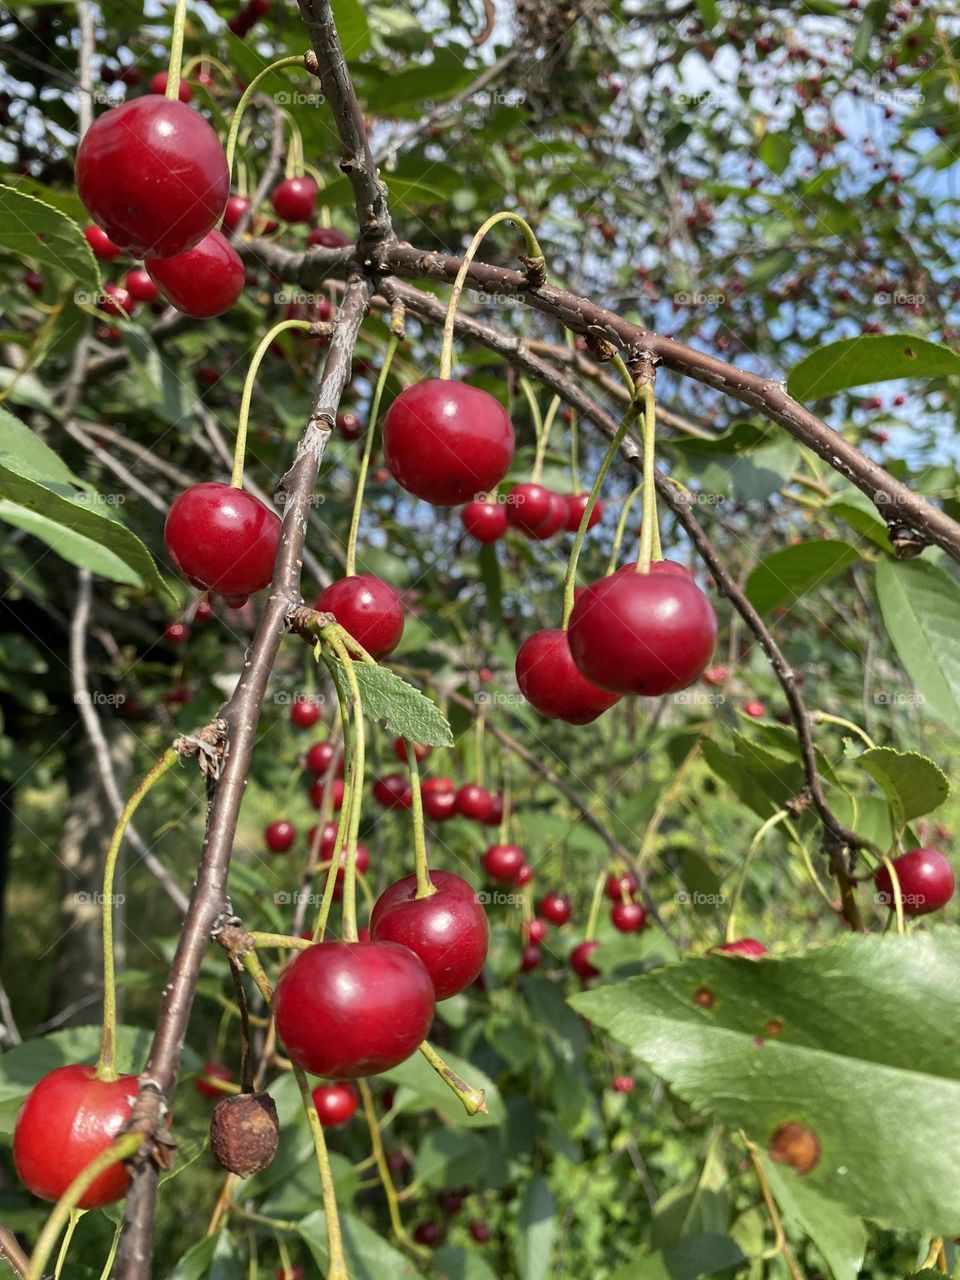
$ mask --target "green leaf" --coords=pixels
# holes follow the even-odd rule
[[[446,1245],[434,1251],[433,1260],[438,1273],[445,1280],[498,1280],[497,1275],[478,1254],[470,1252],[464,1247]]]
[[[825,508],[837,516],[882,549],[889,553],[891,544],[887,527],[871,500],[859,490],[850,487],[825,503]]]
[[[482,1167],[485,1157],[485,1145],[479,1136],[467,1131],[441,1127],[429,1131],[418,1149],[415,1170],[417,1178],[429,1187],[469,1185],[471,1181],[478,1181],[478,1169]]]
[[[331,6],[342,49],[347,61],[357,59],[369,49],[371,41],[368,23],[363,7],[358,0],[331,0]]]
[[[716,25],[717,19],[717,11],[716,0],[696,0],[697,6],[701,16],[705,29],[709,31]]]
[[[70,274],[87,290],[94,294],[100,293],[101,283],[97,262],[79,226],[67,215],[43,201],[12,187],[0,185],[0,247],[11,250],[21,259],[30,259]]]
[[[803,1181],[767,1158],[763,1158],[767,1176],[772,1191],[787,1225],[788,1236],[793,1228],[809,1238],[826,1261],[834,1280],[856,1280],[860,1273],[866,1247],[866,1231],[863,1221],[833,1201],[821,1195]]]
[[[557,1226],[555,1201],[546,1178],[533,1177],[526,1187],[517,1217],[517,1230],[514,1242],[514,1253],[520,1280],[544,1280],[550,1271]]]
[[[415,105],[419,112],[425,98],[435,103],[444,101],[470,85],[477,75],[477,70],[465,66],[463,60],[450,49],[441,48],[436,50],[432,63],[409,68],[381,78],[367,96],[367,109],[378,114],[395,114],[402,108]]]
[[[736,1242],[726,1236],[715,1234],[706,1234],[697,1236],[689,1236],[663,1252],[649,1254],[615,1272],[610,1280],[696,1280],[700,1277],[714,1276],[724,1272],[732,1272],[744,1264],[745,1258]]]
[[[225,1229],[196,1243],[182,1256],[166,1280],[243,1280],[247,1273],[239,1248],[228,1230]]]
[[[884,623],[903,666],[918,690],[926,711],[955,727],[960,717],[960,588],[952,577],[930,562],[922,560],[900,561],[885,559],[878,562],[876,578],[877,593]],[[887,697],[892,701],[892,690]]]
[[[142,586],[141,577],[117,556],[91,539],[75,532],[54,520],[0,498],[0,520],[16,528],[21,529],[44,542],[58,555],[69,563],[85,568],[108,580],[136,586]]]
[[[355,662],[354,667],[365,714],[373,720],[384,719],[392,730],[400,736],[426,745],[439,746],[452,746],[454,742],[450,726],[435,703],[414,687],[385,667],[364,662]],[[342,698],[350,696],[340,662],[331,662],[330,667]]]
[[[884,790],[898,827],[902,828],[906,822],[929,813],[945,801],[950,791],[949,781],[941,769],[929,758],[914,752],[902,753],[892,748],[880,747],[867,750],[855,759]]]
[[[484,1072],[473,1064],[445,1049],[443,1056],[448,1066],[472,1087],[485,1090],[487,1111],[469,1117],[460,1101],[418,1051],[403,1063],[380,1074],[399,1087],[395,1104],[400,1111],[417,1111],[430,1108],[439,1111],[448,1123],[473,1128],[480,1128],[500,1125],[505,1119],[504,1105],[497,1087]]]
[[[388,1277],[392,1280],[422,1280],[422,1274],[408,1259],[368,1226],[360,1219],[348,1213],[341,1212],[339,1216],[348,1271],[351,1280],[383,1280]],[[325,1276],[329,1259],[325,1215],[321,1210],[317,1210],[297,1223],[297,1230]]]
[[[502,613],[502,583],[500,569],[495,547],[490,544],[481,546],[478,556],[481,578],[484,588],[489,616],[492,620],[499,619]]]
[[[5,467],[72,498],[75,490],[84,487],[65,464],[60,456],[42,440],[40,436],[19,419],[0,407],[0,468]]]
[[[799,1122],[816,1137],[820,1154],[802,1184],[859,1216],[914,1233],[954,1235],[960,1231],[960,1173],[952,1156],[960,1137],[960,1063],[952,1030],[960,1014],[960,932],[942,928],[906,937],[851,936],[800,956],[753,961],[717,956],[694,959],[570,998],[571,1006],[636,1053],[687,1102],[721,1122],[741,1127],[765,1149],[782,1124]],[[878,1099],[895,1124],[876,1124]]]
[[[746,584],[746,594],[758,611],[765,613],[779,607],[790,607],[803,596],[830,581],[862,558],[860,552],[850,544],[839,540],[816,540],[785,547],[765,557],[751,571]]]
[[[782,132],[767,132],[757,148],[757,157],[774,173],[781,176],[789,163],[793,148],[793,144],[787,134]]]
[[[960,374],[960,356],[949,348],[906,335],[865,335],[828,344],[813,351],[795,366],[788,376],[788,391],[799,400],[816,399],[850,388],[903,378],[929,378]]]

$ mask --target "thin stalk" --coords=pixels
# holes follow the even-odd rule
[[[268,349],[278,335],[286,330],[295,329],[309,332],[314,326],[307,320],[286,320],[277,324],[266,333],[256,348],[245,378],[238,420],[233,465],[230,483],[232,487],[242,488],[249,416],[254,384],[259,367]]]
[[[174,15],[171,33],[171,48],[168,66],[168,74],[165,97],[170,100],[175,101],[179,100],[179,93],[186,13],[186,0],[177,0]]]
[[[400,1213],[396,1190],[385,1154],[378,1120],[376,1115],[372,1093],[366,1079],[360,1078],[357,1083],[370,1136],[372,1151],[372,1158],[376,1166],[387,1202],[389,1217],[393,1234],[402,1245],[416,1252],[423,1252],[422,1247],[414,1243],[405,1230]]]
[[[86,1211],[76,1208],[71,1211],[66,1232],[64,1234],[54,1271],[54,1280],[60,1280],[61,1273],[68,1254],[70,1245],[77,1226]]]
[[[346,941],[358,941],[356,910],[356,864],[357,842],[362,802],[362,782],[364,774],[365,733],[362,702],[353,661],[339,633],[341,629],[336,625],[323,627],[320,633],[342,664],[349,691],[354,735],[354,748],[348,763],[348,779],[350,791],[350,804],[343,889],[343,935]]]
[[[607,567],[607,576],[611,575],[616,569],[629,515],[636,500],[643,492],[643,485],[641,484],[634,488],[625,500],[619,519]]]
[[[307,1078],[303,1070],[295,1064],[293,1071],[298,1085],[311,1132],[320,1173],[329,1260],[328,1280],[349,1280],[333,1179],[323,1128],[316,1110]]]
[[[876,744],[866,731],[852,721],[820,710],[815,710],[810,713],[811,720],[815,723],[830,723],[848,729],[859,737],[864,742],[868,749],[874,749]]]
[[[479,1113],[487,1113],[485,1098],[485,1091],[471,1087],[450,1068],[428,1041],[423,1041],[419,1047],[420,1052],[441,1078],[460,1100],[469,1116]]]
[[[238,136],[244,112],[250,100],[264,78],[276,71],[288,66],[297,65],[302,69],[304,65],[303,54],[284,57],[267,66],[254,77],[243,92],[232,117],[225,150],[228,172],[232,174]]]
[[[650,384],[643,387],[644,407],[643,412],[643,476],[642,483],[643,509],[639,552],[636,569],[641,573],[649,573],[652,560],[660,557],[660,551],[655,480],[655,437],[656,427],[654,390]]]
[[[596,879],[584,937],[584,941],[589,941],[593,939],[596,932],[607,875],[606,871],[602,871]]]
[[[725,930],[725,943],[736,941],[736,914],[746,882],[747,873],[752,856],[766,835],[789,815],[787,810],[781,808],[762,824],[752,839],[744,858],[740,876],[735,889],[730,912]]]
[[[411,788],[416,879],[417,883],[416,899],[420,899],[433,896],[437,891],[430,878],[426,846],[419,766],[416,756],[415,744],[408,739],[407,746],[407,759]]]
[[[391,334],[376,386],[371,406],[362,456],[357,478],[355,495],[346,553],[345,575],[350,577],[356,574],[356,548],[366,481],[373,445],[375,429],[384,388],[393,358],[399,344],[399,339],[395,334]]]

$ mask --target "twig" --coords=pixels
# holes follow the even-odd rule
[[[29,1258],[19,1244],[13,1231],[0,1223],[0,1259],[6,1262],[18,1277],[25,1277],[29,1264]]]
[[[96,32],[93,11],[87,0],[77,0],[77,16],[80,39],[78,55],[78,134],[81,139],[92,123],[93,117],[92,84],[92,59],[95,42]]]
[[[64,425],[65,432],[76,440],[104,467],[157,510],[165,513],[168,505],[158,495],[156,491],[137,478],[123,463],[97,444],[75,420],[67,420]]]

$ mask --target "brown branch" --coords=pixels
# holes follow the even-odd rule
[[[29,1258],[20,1246],[13,1231],[4,1225],[0,1224],[0,1259],[6,1262],[16,1276],[21,1277],[26,1276],[29,1266]]]
[[[356,278],[349,283],[337,320],[313,406],[293,464],[280,484],[286,498],[280,547],[270,595],[237,686],[219,715],[226,734],[222,771],[213,786],[207,829],[195,885],[161,1003],[149,1060],[140,1079],[140,1091],[130,1126],[157,1141],[163,1134],[201,964],[209,939],[228,907],[226,892],[229,863],[252,754],[260,710],[291,611],[300,604],[299,587],[305,531],[320,463],[334,423],[341,394],[350,376],[352,354],[369,299],[369,284]],[[118,1280],[145,1280],[149,1275],[158,1168],[149,1151],[135,1158],[116,1273]]]

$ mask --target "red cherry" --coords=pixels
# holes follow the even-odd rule
[[[94,254],[100,261],[112,261],[121,254],[122,250],[121,246],[115,244],[103,230],[95,224],[89,224],[84,229],[84,235]]]
[[[312,1099],[322,1125],[328,1128],[340,1127],[350,1121],[357,1109],[359,1100],[356,1087],[349,1082],[338,1082],[317,1086],[312,1092]]]
[[[164,533],[166,548],[172,560],[186,579],[201,589],[215,591],[227,597],[244,598],[270,583],[279,542],[281,525],[279,518],[253,495],[222,483],[208,482],[195,485],[183,491],[174,501],[167,516]]]
[[[504,807],[504,799],[501,793],[492,793],[490,797],[490,811],[487,817],[483,820],[485,825],[492,826],[499,826],[503,819]]]
[[[580,942],[570,954],[570,965],[574,972],[584,980],[594,977],[599,976],[600,970],[596,969],[589,960],[600,944],[595,940]]]
[[[188,105],[149,94],[108,110],[95,121],[81,141],[76,160],[76,175],[79,194],[91,216],[115,243],[137,255],[175,256],[194,246],[220,219],[230,189],[225,154],[212,127]]]
[[[470,1188],[444,1188],[437,1193],[437,1203],[449,1217],[459,1212],[470,1193]]]
[[[214,610],[211,604],[206,600],[200,600],[197,604],[194,615],[194,621],[199,624],[204,624],[213,620],[215,616]]]
[[[25,285],[29,290],[35,294],[41,294],[43,287],[43,278],[41,274],[32,270],[25,273],[23,279]],[[119,331],[114,330],[113,332],[118,335]]]
[[[226,312],[235,304],[243,291],[245,274],[243,263],[227,239],[220,231],[213,229],[191,249],[177,256],[169,258],[149,257],[144,261],[151,277],[174,307],[183,314],[193,318],[213,318]]]
[[[536,943],[540,943],[544,941],[548,935],[549,931],[549,925],[546,920],[535,917],[526,924],[525,931],[526,936],[529,942]]]
[[[490,1234],[490,1228],[482,1220],[474,1219],[469,1223],[469,1232],[476,1243],[484,1243],[489,1240]]]
[[[288,820],[277,820],[265,827],[264,837],[269,850],[275,853],[285,852],[290,849],[294,842],[296,834],[295,828]]]
[[[530,536],[542,524],[550,520],[553,513],[550,490],[537,483],[521,483],[511,489],[505,502],[507,523],[511,526]]]
[[[357,414],[352,412],[345,412],[338,415],[336,419],[336,426],[341,435],[345,440],[352,441],[360,437],[363,430],[363,423]]]
[[[313,849],[318,832],[320,837],[317,851],[321,862],[328,862],[333,854],[338,827],[337,822],[327,821],[321,829],[317,823],[311,826],[307,834],[307,840],[308,848]]]
[[[589,500],[589,493],[567,494],[566,499],[567,510],[565,528],[569,532],[576,532],[579,528],[583,513]],[[598,499],[592,511],[587,528],[591,529],[602,519],[602,502]]]
[[[626,902],[620,901],[613,904],[610,915],[613,926],[620,932],[629,933],[639,931],[645,927],[647,919],[647,912],[641,904],[634,902]]]
[[[489,877],[502,883],[512,884],[516,882],[517,876],[522,866],[526,865],[524,851],[514,844],[499,844],[489,847],[483,856],[483,866]]]
[[[307,236],[306,243],[308,247],[318,246],[333,249],[348,247],[352,242],[349,236],[338,228],[332,227],[318,227],[312,229]]]
[[[612,1081],[611,1086],[614,1092],[625,1093],[629,1093],[633,1092],[635,1085],[633,1078],[628,1076],[617,1076]]]
[[[107,283],[104,287],[101,308],[106,313],[122,318],[127,318],[136,310],[137,301],[127,289],[114,283]]]
[[[70,1065],[57,1068],[41,1078],[28,1095],[18,1115],[13,1140],[13,1157],[18,1177],[32,1194],[49,1201],[57,1201],[76,1176],[95,1158],[105,1151],[127,1122],[138,1090],[137,1076],[123,1076],[114,1081],[97,1080],[92,1066]],[[125,1196],[129,1177],[125,1166],[117,1163],[97,1177],[76,1204],[86,1210],[103,1206]]]
[[[378,803],[387,809],[409,809],[412,805],[412,791],[409,781],[401,774],[395,773],[376,778],[373,784],[373,794]]]
[[[336,777],[331,782],[332,809],[336,812],[342,808],[345,788],[343,779]],[[325,794],[325,787],[323,781],[318,779],[311,784],[309,795],[312,806],[318,810],[322,807]]]
[[[544,541],[555,535],[565,524],[567,516],[567,506],[565,497],[550,491],[547,516],[535,528],[526,530],[527,536],[538,541]]]
[[[444,1000],[462,991],[476,979],[486,959],[489,935],[485,911],[470,887],[463,881],[463,890],[440,889],[430,897],[402,901],[380,912],[371,933],[375,940],[399,943],[414,952],[424,964],[433,984],[436,1000]]]
[[[321,714],[321,709],[319,705],[309,698],[297,695],[291,704],[290,711],[290,721],[299,728],[309,728],[316,724]]]
[[[421,790],[424,813],[434,821],[443,821],[454,816],[457,811],[457,792],[450,778],[436,777],[425,780]]]
[[[717,623],[711,604],[691,578],[670,572],[626,573],[620,571],[587,587],[576,601],[569,627],[569,644],[575,662],[585,678],[612,692],[657,696],[685,688],[705,670],[716,642]]]
[[[704,681],[711,686],[717,686],[725,684],[729,678],[730,672],[728,667],[721,665],[708,667],[703,676]]]
[[[159,71],[151,77],[149,92],[155,95],[165,95],[168,82],[168,73],[164,71]],[[181,78],[178,85],[178,98],[181,103],[189,102],[193,96],[192,91],[187,81]]]
[[[251,206],[251,202],[247,197],[234,194],[227,199],[222,220],[222,229],[227,235],[235,231],[244,215]]]
[[[140,84],[142,77],[142,72],[140,68],[135,65],[130,65],[122,70],[119,77],[122,83],[129,87],[135,87]]]
[[[383,448],[388,468],[402,487],[419,498],[440,506],[457,505],[494,488],[507,472],[514,454],[514,432],[509,418],[500,403],[486,392],[458,381],[430,379],[409,386],[393,401],[384,421]]]
[[[438,1224],[428,1221],[417,1225],[413,1232],[414,1240],[420,1244],[431,1247],[437,1244],[441,1238],[442,1232]]]
[[[128,272],[124,281],[124,286],[129,295],[138,302],[151,303],[155,302],[159,296],[159,290],[147,271],[141,268],[135,268]]]
[[[680,576],[690,579],[694,578],[692,571],[686,566],[672,560],[666,559],[652,562],[649,569],[652,574],[663,574]],[[622,574],[637,573],[636,560],[620,566],[616,572]]]
[[[184,622],[171,622],[165,626],[163,633],[164,640],[173,645],[178,645],[183,643],[189,638],[190,632],[189,628]]]
[[[316,611],[332,613],[339,624],[365,649],[375,658],[385,657],[395,649],[403,634],[404,612],[400,597],[393,587],[374,575],[360,574],[337,580],[323,590],[315,603]]]
[[[516,678],[522,694],[541,715],[579,725],[592,722],[619,700],[619,695],[604,691],[586,679],[575,665],[569,645],[567,632],[560,629],[548,629],[532,633],[522,644],[516,658]]]
[[[458,791],[456,799],[457,812],[467,818],[481,822],[487,822],[492,812],[493,803],[489,792],[484,788],[476,784],[463,784]]]
[[[570,920],[572,913],[572,904],[568,895],[555,891],[549,891],[541,898],[537,908],[540,915],[555,925],[562,926]]]
[[[336,776],[343,777],[344,771],[343,749],[340,744],[329,741],[321,741],[313,744],[307,753],[305,763],[309,772],[318,777],[326,775],[330,768],[332,762],[337,758],[337,763],[334,771]]]
[[[530,972],[538,968],[542,960],[542,951],[539,945],[534,942],[525,944],[521,953],[521,963],[520,968],[521,972]]]
[[[493,544],[504,535],[508,527],[506,514],[503,504],[483,499],[475,499],[467,504],[460,513],[465,531],[483,544]]]
[[[767,949],[763,943],[751,938],[745,938],[718,945],[711,949],[711,953],[716,953],[742,955],[752,959],[757,959],[767,954]]]
[[[410,874],[391,884],[377,899],[370,916],[370,926],[372,931],[376,931],[380,918],[387,912],[398,906],[415,900],[417,888],[416,874]],[[430,870],[429,877],[432,884],[440,891],[447,895],[459,895],[471,900],[476,900],[476,893],[472,886],[460,876],[444,870]]]
[[[952,897],[955,886],[954,874],[949,862],[941,851],[931,848],[917,848],[904,853],[893,860],[899,883],[904,915],[919,916],[940,910]],[[874,879],[879,901],[895,911],[895,897],[891,875],[884,864],[876,870]]]
[[[303,1268],[299,1265],[295,1265],[290,1268],[281,1267],[276,1276],[276,1280],[306,1280],[306,1274]]]
[[[408,759],[407,740],[401,737],[394,739],[393,747],[394,753],[397,759],[402,763],[406,763]],[[417,742],[413,743],[415,757],[418,763],[421,763],[427,759],[431,752],[431,747]]]
[[[300,952],[279,977],[274,999],[275,1025],[290,1058],[307,1071],[322,1077],[354,1078],[383,1072],[405,1060],[426,1037],[434,1014],[434,994],[430,977],[419,958],[408,949],[392,942],[352,943],[327,940]]]
[[[638,888],[638,880],[632,872],[627,871],[617,875],[612,874],[607,877],[605,884],[605,894],[614,903],[621,902],[626,898],[631,898]]]
[[[342,847],[340,855],[333,895],[333,899],[338,902],[342,900],[346,869],[346,849]],[[356,851],[355,868],[357,875],[362,876],[366,874],[370,865],[370,851],[364,843],[358,841]],[[369,930],[366,931],[366,937],[361,936],[364,931],[360,930],[360,941],[370,941],[370,935]],[[331,857],[333,850],[333,842],[331,841],[330,848],[327,858]]]
[[[515,879],[515,883],[519,886],[524,886],[534,880],[535,876],[534,870],[525,862],[518,870]]]
[[[766,714],[766,705],[760,699],[751,699],[744,703],[742,707],[743,713],[751,718],[762,719]]]
[[[271,199],[272,206],[279,217],[288,223],[307,222],[312,217],[318,193],[317,183],[312,177],[304,176],[283,179],[274,190]]]
[[[197,1092],[209,1099],[220,1099],[228,1095],[221,1089],[216,1087],[210,1080],[219,1080],[229,1083],[233,1082],[233,1075],[230,1070],[219,1064],[208,1062],[203,1065],[202,1074],[195,1082]]]

